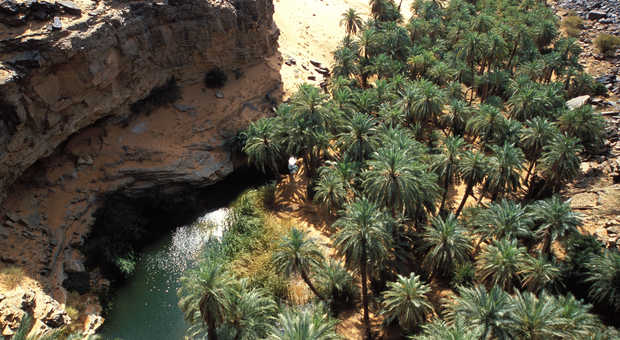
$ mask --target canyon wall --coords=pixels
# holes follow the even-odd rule
[[[236,168],[229,141],[250,122],[269,113],[280,94],[279,56],[277,50],[278,31],[273,22],[273,0],[169,0],[165,2],[56,1],[22,2],[11,0],[0,0],[0,267],[15,266],[25,269],[27,286],[0,295],[0,330],[6,335],[12,332],[25,312],[33,312],[39,329],[54,328],[70,322],[62,309],[67,298],[62,283],[70,276],[85,278],[94,286],[100,285],[101,277],[85,270],[81,248],[94,220],[94,214],[110,193],[138,196],[155,191],[171,196],[191,188],[209,186],[231,173]],[[204,87],[205,73],[217,67],[222,69],[229,79],[224,87],[216,90]],[[90,309],[83,328],[92,330],[100,321],[97,308]],[[175,90],[174,102],[144,108],[145,102],[157,100]],[[171,79],[176,80],[177,90],[169,86]]]

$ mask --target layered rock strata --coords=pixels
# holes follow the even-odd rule
[[[138,196],[153,189],[172,194],[193,187],[204,187],[219,181],[235,169],[229,142],[248,122],[269,113],[280,92],[279,70],[266,61],[267,57],[275,58],[278,32],[272,21],[273,5],[271,0],[171,0],[163,2],[56,1],[41,9],[42,0],[33,10],[32,2],[0,1],[0,267],[17,266],[24,269],[37,303],[41,295],[63,304],[67,295],[61,284],[72,273],[85,273],[84,258],[79,249],[93,222],[93,214],[101,205],[106,194],[114,192]],[[206,72],[215,68],[223,69],[229,80],[225,87],[215,90],[206,88],[203,81]],[[179,86],[173,102],[143,108],[145,102],[168,92],[171,79]],[[60,326],[42,322],[50,312],[40,308],[32,308],[41,328]],[[0,326],[9,333],[16,324],[15,318],[5,325],[0,310]],[[67,316],[54,318],[66,324]]]

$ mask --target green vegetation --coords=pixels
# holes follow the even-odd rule
[[[568,37],[577,38],[580,36],[581,31],[583,27],[583,19],[577,15],[569,15],[563,18],[562,25],[565,30]]]
[[[597,48],[603,55],[607,56],[611,56],[615,55],[617,49],[620,48],[620,37],[606,33],[600,33],[593,42]]]
[[[580,49],[575,39],[559,36],[559,23],[553,11],[540,2],[511,0],[447,1],[415,0],[412,19],[402,18],[399,5],[391,0],[370,0],[371,17],[364,21],[353,9],[343,14],[341,23],[347,35],[334,52],[333,75],[325,91],[303,83],[289,101],[278,106],[275,116],[255,121],[244,133],[244,150],[252,164],[264,172],[276,174],[291,154],[304,160],[300,176],[308,176],[308,197],[329,211],[331,253],[324,250],[298,226],[270,229],[268,205],[255,193],[246,193],[235,203],[228,230],[221,242],[214,242],[205,255],[205,262],[188,276],[181,292],[190,324],[211,339],[222,334],[238,338],[307,339],[335,339],[333,315],[355,307],[361,314],[364,338],[376,338],[378,324],[412,339],[611,339],[618,333],[600,320],[617,327],[618,295],[619,251],[602,249],[601,243],[578,233],[581,218],[561,195],[565,186],[579,175],[581,157],[596,155],[604,144],[604,120],[588,106],[569,111],[564,102],[572,96],[602,93],[578,62]],[[268,314],[255,316],[256,333],[241,336],[233,317],[239,296],[256,290],[269,302]],[[257,271],[238,269],[257,262],[264,277],[303,281],[313,295],[302,303],[260,281],[253,281]],[[200,271],[217,268],[213,286],[200,286]],[[228,290],[238,292],[234,301]],[[572,18],[564,25],[577,25]]]

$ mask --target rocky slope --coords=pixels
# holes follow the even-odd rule
[[[107,194],[116,192],[135,197],[154,190],[171,196],[188,188],[211,185],[233,171],[235,165],[226,142],[250,121],[269,112],[280,94],[280,74],[265,57],[278,58],[276,51],[278,31],[273,22],[273,4],[271,0],[192,0],[159,2],[63,1],[38,1],[0,0],[0,185],[0,268],[14,265],[25,269],[29,287],[2,292],[0,299],[0,331],[5,335],[11,334],[25,310],[34,313],[38,329],[60,326],[70,321],[63,309],[67,293],[61,286],[69,273],[81,273],[94,280],[93,275],[85,272],[83,255],[78,250],[94,220],[93,213],[102,205]],[[205,88],[203,81],[206,72],[218,66],[228,74],[229,82],[218,91]],[[174,102],[156,108],[146,105],[168,95],[173,88],[164,86],[174,77],[179,88]],[[99,324],[96,308],[88,308],[92,317],[83,320],[87,329]]]

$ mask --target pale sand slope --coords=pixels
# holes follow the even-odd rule
[[[273,19],[280,30],[279,45],[279,50],[284,61],[290,58],[296,59],[297,64],[290,66],[282,64],[281,73],[285,94],[290,95],[299,84],[306,82],[317,85],[323,80],[322,76],[314,71],[314,67],[310,64],[309,60],[319,61],[325,67],[331,68],[333,61],[332,53],[336,48],[345,35],[344,27],[340,26],[341,15],[350,8],[354,8],[360,15],[364,21],[369,17],[370,12],[367,0],[274,0],[275,13]],[[401,10],[406,21],[411,17],[410,7],[413,0],[403,0]],[[312,75],[316,76],[316,81],[311,81],[306,78]],[[273,58],[272,63],[279,62]]]

